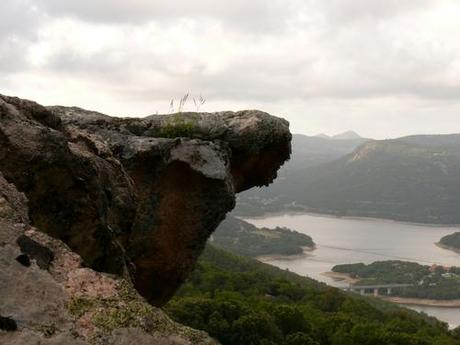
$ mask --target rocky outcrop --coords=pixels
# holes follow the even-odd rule
[[[217,344],[204,333],[178,324],[172,321],[159,309],[148,304],[135,290],[129,281],[125,279],[83,267],[81,257],[69,249],[64,243],[45,234],[30,225],[27,213],[27,199],[12,186],[0,175],[0,344],[19,345],[41,344],[46,345],[63,345],[97,344],[118,345],[141,344],[176,345],[197,344]]]
[[[210,114],[200,113],[185,113],[137,118],[115,118],[78,108],[56,107],[45,108],[33,102],[0,95],[0,171],[6,180],[26,196],[28,202],[29,212],[20,207],[15,214],[30,218],[31,225],[54,238],[62,241],[81,256],[85,265],[97,271],[116,274],[133,283],[138,292],[155,305],[162,305],[171,297],[190,272],[208,237],[233,206],[236,193],[254,186],[266,185],[274,179],[278,169],[290,155],[290,135],[287,121],[259,111],[223,112]],[[47,264],[52,269],[55,258],[45,254],[46,250],[32,245],[35,254],[30,253],[30,259],[46,269]],[[24,237],[15,247],[32,246]]]

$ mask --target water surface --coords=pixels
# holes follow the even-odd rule
[[[450,266],[460,266],[460,254],[435,246],[441,237],[459,230],[458,228],[404,223],[384,220],[339,218],[319,215],[304,214],[302,215],[281,215],[263,218],[251,218],[245,220],[257,226],[272,228],[278,226],[283,226],[310,235],[313,239],[317,246],[316,250],[301,257],[287,258],[264,258],[264,262],[304,275],[337,287],[348,285],[342,282],[338,282],[321,274],[331,270],[333,266],[338,264],[362,262],[366,264],[381,260],[398,260],[411,261],[426,265],[436,264]],[[417,306],[412,308],[437,317],[453,326],[460,326],[460,308],[424,307]]]

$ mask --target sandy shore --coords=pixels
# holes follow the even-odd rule
[[[460,308],[460,300],[441,300],[423,299],[415,298],[395,297],[391,297],[380,295],[378,297],[384,300],[399,304],[406,305],[432,306],[435,307]],[[357,283],[360,280],[349,276],[349,274],[336,272],[325,272],[320,275],[326,276],[333,279],[337,281],[345,282],[352,285]]]
[[[445,245],[439,242],[436,242],[435,245],[443,249],[444,249],[456,252],[456,253],[460,253],[460,249],[451,246]]]
[[[425,299],[413,298],[399,297],[379,295],[378,298],[391,302],[404,305],[409,305],[430,306],[435,307],[456,308],[460,308],[460,300],[439,300]],[[338,281],[342,281],[346,282],[350,284],[356,284],[360,280],[350,277],[347,273],[329,272],[325,272],[321,274],[326,276]]]
[[[337,215],[333,213],[327,213],[317,212],[310,210],[300,211],[292,211],[284,210],[286,211],[272,212],[268,212],[260,216],[237,216],[235,217],[249,222],[252,219],[264,219],[273,217],[284,216],[292,216],[307,215],[317,217],[333,218],[338,219],[354,220],[377,221],[382,221],[392,223],[398,223],[402,224],[422,226],[444,228],[451,228],[459,227],[460,224],[453,224],[431,223],[425,223],[392,219],[390,218],[382,218],[361,216],[343,215]]]
[[[379,296],[381,299],[395,303],[399,304],[408,305],[429,306],[433,307],[456,308],[460,308],[460,300],[437,300],[425,299],[411,298],[395,297]]]
[[[307,257],[311,255],[310,252],[312,252],[316,249],[316,245],[312,247],[302,247],[303,251],[302,253],[298,254],[288,255],[274,254],[268,255],[264,255],[256,257],[257,260],[265,263],[270,261],[277,260],[289,261],[290,260],[295,260]]]
[[[355,284],[360,280],[351,277],[350,275],[345,273],[331,272],[323,272],[325,273],[321,273],[321,275],[326,276],[333,279],[337,281],[342,281],[346,282],[350,284]]]

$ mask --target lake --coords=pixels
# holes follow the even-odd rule
[[[458,227],[449,227],[404,223],[392,221],[360,218],[339,218],[321,215],[304,214],[300,215],[280,215],[261,218],[245,218],[245,220],[259,227],[273,228],[277,226],[286,227],[310,235],[313,239],[317,246],[316,250],[307,253],[303,256],[296,256],[291,258],[275,257],[262,259],[267,263],[299,274],[308,276],[333,286],[340,287],[347,284],[338,282],[321,274],[332,270],[333,265],[359,262],[368,263],[385,260],[400,260],[417,262],[426,265],[436,264],[451,266],[460,266],[460,254],[437,247],[434,243],[444,236],[453,232],[458,231]],[[449,323],[452,328],[460,325],[460,308],[451,308],[416,306],[410,307],[426,313]]]

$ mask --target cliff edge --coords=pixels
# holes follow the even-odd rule
[[[132,284],[135,288],[129,295],[148,313],[161,312],[143,301],[138,292],[153,305],[160,306],[167,302],[191,271],[209,236],[233,207],[236,193],[255,186],[266,185],[273,181],[280,166],[289,158],[291,136],[287,121],[259,111],[204,113],[185,113],[149,116],[144,118],[117,118],[73,107],[44,107],[34,102],[0,95],[0,170],[1,176],[0,221],[0,250],[2,254],[1,287],[3,300],[0,304],[0,328],[21,328],[38,333],[22,308],[15,308],[8,293],[15,293],[10,284],[18,279],[32,276],[30,283],[39,276],[46,276],[47,283],[57,286],[37,288],[35,292],[57,296],[52,291],[61,291],[60,308],[67,308],[71,327],[60,328],[75,331],[75,321],[85,317],[95,330],[86,332],[76,331],[79,337],[84,334],[98,335],[103,323],[94,326],[94,315],[111,304],[94,301],[117,300],[120,304],[130,303],[119,292]],[[93,284],[103,279],[104,292],[108,283],[108,295],[85,295],[76,301],[77,293],[69,287],[69,280],[75,270],[84,273],[77,285]],[[43,313],[49,308],[38,303],[34,310]],[[68,310],[80,309],[82,303],[84,308],[75,315]],[[12,279],[21,269],[28,273]],[[128,323],[124,329],[129,333],[134,324]],[[104,327],[114,331],[121,327]]]

